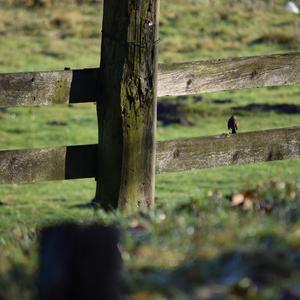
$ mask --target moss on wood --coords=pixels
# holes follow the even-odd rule
[[[96,199],[105,209],[120,207],[127,210],[133,210],[139,207],[148,207],[153,203],[154,195],[155,142],[156,118],[156,94],[157,58],[156,43],[158,32],[158,0],[125,1],[107,0],[104,3],[104,10],[102,34],[100,98],[98,100],[99,140],[97,190]]]

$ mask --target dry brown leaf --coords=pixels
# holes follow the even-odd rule
[[[245,198],[244,194],[240,193],[233,195],[231,199],[231,206],[238,206],[244,203],[245,199]]]
[[[261,194],[258,188],[254,189],[251,189],[242,191],[233,195],[230,199],[232,208],[233,207],[239,207],[244,210],[252,210],[254,209],[262,211],[266,213],[267,213],[271,212],[273,207],[269,204],[264,202],[261,196]]]
[[[130,228],[128,229],[141,230],[146,229],[146,228],[145,224],[142,223],[135,219],[131,221],[128,226]]]
[[[247,198],[245,198],[245,200],[243,204],[243,209],[246,210],[253,210],[254,204],[253,206],[253,201],[251,199]]]
[[[245,200],[246,198],[252,201],[253,202],[259,202],[261,199],[260,191],[257,189],[248,189],[250,190],[246,190],[242,192],[244,194]]]
[[[240,205],[244,202],[245,198],[243,193],[239,193],[234,195],[233,195],[231,199],[231,206],[236,207],[234,206],[238,206]]]

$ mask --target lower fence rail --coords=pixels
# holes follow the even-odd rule
[[[282,160],[300,157],[300,127],[285,128],[243,133],[235,135],[224,134],[215,136],[190,138],[159,142],[157,143],[156,164],[156,173],[184,171],[196,169],[220,167],[225,166]],[[41,149],[23,150],[10,150],[0,151],[0,184],[23,183],[42,181],[61,180],[87,178],[93,178],[96,174],[96,169],[97,145],[81,145],[79,146],[71,146]]]

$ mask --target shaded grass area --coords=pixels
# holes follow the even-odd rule
[[[32,299],[35,292],[35,273],[37,266],[36,232],[44,225],[62,220],[76,220],[80,222],[100,222],[117,224],[123,231],[121,246],[124,266],[123,295],[130,299],[272,299],[289,299],[299,291],[300,271],[299,193],[300,171],[299,159],[261,164],[158,175],[156,186],[156,208],[132,214],[95,212],[88,204],[94,196],[95,182],[91,180],[40,183],[29,185],[0,185],[0,299]],[[251,1],[252,5],[239,1],[209,1],[175,0],[171,2],[162,0],[160,26],[160,62],[176,62],[214,57],[253,55],[299,50],[299,18],[284,11],[284,1],[275,1],[274,6],[268,6],[265,1]],[[0,5],[0,72],[30,71],[92,67],[99,65],[99,46],[101,11],[99,4],[90,5],[85,2],[80,5],[44,1],[44,8]],[[160,99],[178,105],[178,111],[190,122],[186,126],[174,124],[158,127],[158,140],[164,140],[227,133],[227,120],[233,112],[237,115],[241,132],[299,125],[300,86],[291,87],[269,88]],[[96,114],[94,104],[38,108],[11,108],[0,111],[0,150],[97,143]],[[255,209],[247,210],[231,206],[227,196],[248,189],[258,189],[273,210],[269,213]]]
[[[296,289],[299,278],[300,237],[299,233],[300,191],[296,185],[284,183],[281,178],[299,182],[299,177],[294,177],[297,165],[296,161],[276,162],[268,172],[260,165],[252,166],[250,175],[246,166],[211,170],[195,171],[186,174],[189,178],[183,178],[182,174],[164,174],[157,177],[157,205],[155,209],[128,215],[117,212],[110,214],[95,212],[90,208],[79,208],[81,204],[87,203],[93,195],[94,182],[87,180],[77,182],[40,184],[21,186],[4,186],[1,191],[1,235],[0,244],[1,254],[0,282],[2,294],[8,299],[22,295],[22,299],[30,299],[34,290],[36,262],[36,230],[43,225],[64,219],[86,222],[94,222],[115,223],[122,231],[122,255],[124,263],[123,293],[131,299],[202,299],[207,292],[213,300],[213,295],[234,296],[238,299],[252,299],[253,294],[258,299],[280,299],[279,294],[291,292]],[[258,210],[243,210],[237,207],[232,207],[226,196],[244,188],[255,188],[261,191],[264,200],[271,204],[273,208],[269,214]],[[261,181],[267,175],[273,178],[272,184]],[[14,187],[14,192],[10,192],[5,196],[6,192]],[[183,179],[185,184],[178,185]]]

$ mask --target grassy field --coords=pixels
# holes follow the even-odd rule
[[[124,277],[123,292],[126,298],[136,300],[160,299],[291,299],[292,294],[300,293],[300,160],[290,160],[270,163],[159,175],[156,184],[156,206],[151,210],[128,215],[120,212],[108,213],[94,210],[85,205],[94,197],[95,181],[88,180],[0,186],[0,299],[32,299],[35,292],[35,273],[37,266],[36,235],[39,228],[50,223],[63,220],[76,220],[82,222],[116,223],[123,230],[121,245],[124,264]],[[161,0],[159,61],[165,63],[223,57],[253,55],[300,51],[300,16],[287,13],[281,0],[270,6],[264,1],[233,1]],[[45,7],[31,7],[33,0],[16,5],[11,1],[0,6],[0,73],[12,72],[94,67],[99,65],[101,4],[80,4],[36,1]],[[179,105],[180,111],[192,125],[173,124],[166,126],[158,125],[158,140],[219,134],[227,132],[226,121],[233,112],[239,117],[240,132],[300,125],[299,110],[300,86],[293,86],[208,94],[192,97],[163,98],[158,100]],[[11,108],[0,111],[0,150],[97,143],[97,132],[95,104],[39,108]],[[238,207],[233,206],[229,200],[240,194],[251,199]]]

